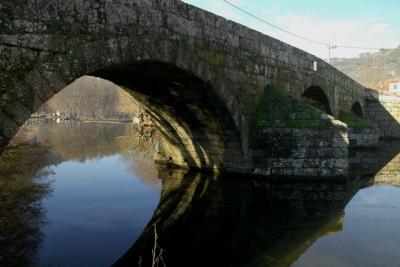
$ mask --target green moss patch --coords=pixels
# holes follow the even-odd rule
[[[348,125],[348,127],[355,128],[372,128],[376,126],[372,123],[366,120],[360,118],[350,113],[345,112],[341,111],[343,112],[340,112],[339,119],[340,120]]]
[[[196,52],[197,56],[207,63],[208,64],[214,67],[219,67],[224,65],[224,58],[222,54],[220,54],[212,52],[205,51],[205,50],[198,49],[194,52]]]
[[[302,102],[292,97],[285,91],[278,89],[274,86],[268,85],[265,89],[263,94],[259,100],[252,119],[252,126],[253,130],[257,131],[257,129],[268,128],[316,128],[331,126],[330,120],[321,118],[322,112],[310,105]]]
[[[38,68],[40,61],[37,59],[33,59],[26,56],[20,55],[13,55],[10,49],[4,49],[0,54],[0,92],[6,93],[10,95],[9,96],[17,94],[16,93],[18,83],[24,82],[28,74],[32,71]]]

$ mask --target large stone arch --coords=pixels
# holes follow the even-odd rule
[[[101,13],[92,18],[84,12],[91,12],[95,1],[60,2],[57,7],[47,1],[37,1],[41,6],[39,10],[26,8],[33,3],[29,2],[16,7],[11,11],[22,16],[39,16],[38,12],[49,16],[54,13],[59,16],[53,25],[46,21],[46,30],[40,30],[40,34],[21,34],[22,38],[13,39],[14,35],[7,35],[0,39],[10,45],[0,47],[1,58],[6,60],[5,67],[21,73],[16,82],[12,78],[9,86],[16,92],[6,96],[14,99],[0,104],[5,112],[0,113],[1,133],[0,147],[4,147],[17,130],[29,117],[38,108],[55,94],[76,79],[84,75],[92,75],[107,79],[133,92],[137,83],[126,81],[135,77],[135,70],[143,79],[139,83],[142,87],[146,87],[144,75],[150,84],[155,84],[157,79],[166,80],[172,85],[174,79],[181,79],[181,84],[194,88],[189,104],[193,115],[198,108],[197,122],[209,122],[210,128],[202,132],[204,125],[190,129],[188,122],[185,131],[187,136],[203,135],[198,140],[189,142],[192,152],[186,151],[186,159],[179,159],[195,167],[215,168],[215,164],[227,170],[245,170],[247,166],[247,155],[248,116],[252,97],[246,95],[252,93],[251,89],[254,85],[236,82],[246,75],[239,73],[232,79],[220,69],[224,63],[223,46],[202,39],[194,38],[201,34],[202,26],[198,24],[183,30],[178,17],[171,15],[167,19],[175,19],[179,21],[170,21],[168,25],[174,24],[176,28],[168,32],[160,12],[160,8],[158,1],[134,1],[123,8],[132,12],[121,18],[122,9],[116,4],[106,4],[106,10],[102,10],[108,21],[102,21]],[[178,122],[169,122],[169,133],[174,126],[190,121],[194,123],[195,119],[182,119]],[[149,70],[145,75],[137,66],[153,66],[153,78]],[[212,101],[199,101],[195,95],[200,96],[207,94]],[[188,155],[195,150],[198,156],[207,153],[196,160]],[[204,143],[195,149],[192,143],[200,140]],[[178,8],[185,5],[176,1],[170,2]],[[153,102],[148,108],[156,116]],[[169,117],[185,114],[182,112],[170,113]],[[181,140],[181,150],[189,143]],[[142,100],[150,95],[136,93],[137,97],[145,95]],[[128,33],[117,27],[121,27],[132,32]],[[225,152],[215,152],[222,147]],[[161,117],[158,107],[158,122]],[[167,75],[160,74],[167,69]],[[190,82],[188,77],[197,83]],[[180,87],[175,83],[175,89]]]
[[[12,137],[18,128],[39,107],[72,81],[84,75],[89,75],[106,79],[120,86],[134,96],[146,111],[152,116],[158,127],[168,140],[169,145],[165,150],[163,161],[182,167],[192,167],[202,169],[220,169],[230,171],[245,171],[246,164],[240,139],[240,133],[236,127],[234,119],[227,106],[229,99],[224,98],[224,93],[215,89],[223,89],[215,75],[214,70],[197,55],[177,47],[172,43],[153,43],[136,50],[134,54],[129,54],[130,46],[123,48],[119,46],[113,47],[107,42],[98,42],[94,47],[84,43],[72,48],[68,54],[53,55],[49,58],[36,59],[45,61],[25,75],[27,80],[18,84],[18,90],[23,91],[24,95],[33,96],[33,101],[27,102],[19,102],[14,109],[18,116],[16,120],[12,120],[7,123],[8,137]],[[11,49],[7,52],[17,57],[28,52],[24,49]],[[178,53],[187,53],[186,61],[180,61]],[[153,54],[149,53],[148,47],[154,45],[161,45],[150,50],[159,52]],[[51,73],[45,69],[52,69]]]
[[[250,123],[255,115],[255,109],[265,88],[265,84],[275,83],[295,97],[301,97],[304,89],[314,85],[323,88],[330,102],[333,115],[354,100],[364,96],[364,88],[322,60],[301,50],[241,25],[177,0],[142,0],[122,1],[100,0],[28,0],[24,1],[4,0],[0,6],[0,108],[0,150],[4,147],[20,125],[43,103],[64,87],[79,77],[89,74],[106,77],[105,69],[110,73],[111,68],[127,69],[137,62],[158,62],[174,67],[194,76],[215,95],[227,112],[220,113],[221,122],[228,118],[233,125],[240,138],[240,149],[236,149],[236,141],[230,143],[228,134],[225,146],[234,145],[235,149],[226,159],[230,166],[251,169],[250,148]],[[118,83],[116,75],[110,78]]]
[[[132,11],[141,11],[139,25],[134,25],[129,29],[139,31],[140,39],[136,33],[131,36],[114,34],[113,29],[101,29],[101,22],[95,20],[94,30],[90,29],[90,21],[83,20],[76,24],[71,24],[70,17],[84,19],[85,8],[70,10],[67,3],[59,3],[59,8],[64,10],[66,18],[60,18],[65,25],[47,25],[49,33],[45,34],[23,36],[17,40],[8,35],[3,38],[9,45],[0,47],[1,58],[6,60],[4,66],[19,74],[16,80],[12,76],[6,90],[13,91],[8,93],[0,105],[2,109],[0,116],[1,123],[0,147],[3,148],[21,125],[27,120],[32,113],[55,94],[76,79],[85,75],[90,75],[106,78],[132,92],[134,84],[126,81],[134,77],[135,66],[149,66],[151,61],[156,73],[158,67],[162,67],[158,71],[158,78],[147,75],[147,79],[155,82],[166,68],[173,71],[167,72],[171,76],[174,71],[181,74],[174,77],[181,79],[190,78],[202,85],[195,87],[192,82],[186,84],[195,88],[192,95],[212,94],[213,103],[206,107],[207,101],[202,104],[202,110],[208,109],[207,113],[219,116],[213,119],[216,127],[224,133],[215,134],[215,130],[208,129],[206,139],[222,142],[225,149],[232,147],[224,160],[213,158],[209,155],[195,163],[190,159],[184,159],[196,167],[202,167],[206,161],[211,169],[216,161],[224,165],[224,169],[231,170],[246,169],[247,164],[246,153],[247,155],[248,114],[252,113],[244,110],[251,109],[253,98],[246,95],[252,93],[254,85],[236,82],[246,75],[238,74],[234,79],[228,78],[228,73],[223,73],[220,68],[223,63],[222,47],[205,40],[193,38],[192,33],[177,34],[172,32],[166,33],[160,27],[164,22],[156,14],[155,10],[146,8],[155,4],[144,1],[132,3]],[[51,3],[41,2],[43,13],[51,13],[50,9],[54,8]],[[110,19],[117,15],[108,13],[115,11],[116,6],[108,6],[109,10],[105,10]],[[21,5],[21,9],[17,6],[13,12],[29,13],[30,11],[22,8],[27,6]],[[200,128],[185,130],[192,135],[199,134]],[[199,108],[198,102],[193,95],[192,101],[197,101],[192,109]],[[192,27],[192,31],[199,31],[202,27]],[[68,27],[78,27],[75,32],[68,32],[76,29],[65,29]],[[162,77],[172,83],[172,77]],[[217,150],[221,145],[214,145],[213,150]],[[116,71],[123,72],[120,76],[116,75]],[[109,25],[106,27],[117,27],[117,25]],[[87,5],[78,1],[78,5]],[[209,149],[201,146],[200,150]],[[125,81],[119,79],[124,75]],[[141,86],[145,85],[142,79]]]

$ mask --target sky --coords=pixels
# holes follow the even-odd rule
[[[228,1],[261,18],[286,30],[313,40],[333,45],[380,48],[394,48],[400,46],[400,0],[270,0],[228,0]],[[254,29],[304,50],[321,58],[327,59],[329,52],[327,45],[322,45],[302,40],[277,30],[227,4],[222,0],[182,0],[185,2],[209,11]],[[379,51],[377,50],[339,48],[331,49],[331,57],[355,57],[362,53]]]

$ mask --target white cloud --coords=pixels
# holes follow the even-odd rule
[[[381,17],[358,18],[342,20],[336,19],[328,19],[310,14],[300,14],[292,12],[281,13],[278,5],[274,5],[260,11],[255,14],[276,25],[289,31],[307,38],[334,45],[340,45],[370,47],[397,47],[400,43],[400,35],[393,30],[390,25],[383,21],[387,18],[400,13],[398,12]],[[242,24],[309,52],[322,58],[328,58],[328,51],[327,47],[299,39],[277,30],[255,19],[228,5],[221,1],[209,0],[186,0],[197,6],[200,6],[208,10],[224,17]],[[332,57],[354,57],[369,50],[336,48],[332,52]],[[244,8],[248,0],[229,0],[234,4]]]
[[[212,3],[212,9],[216,11],[214,13],[218,15],[229,19],[235,21],[239,21],[241,20],[243,16],[238,12],[225,4],[220,2],[216,2]]]
[[[377,23],[379,24],[372,24],[367,33],[368,34],[367,37],[370,38],[375,38],[380,36],[381,35],[386,34],[390,34],[391,32],[389,29],[389,25],[387,24],[381,23]]]
[[[269,16],[273,15],[277,15],[279,11],[279,6],[277,5],[272,5],[270,8],[266,9],[263,11],[264,15]]]
[[[372,19],[362,18],[347,20],[322,20],[311,15],[300,15],[292,13],[288,13],[282,16],[276,17],[275,21],[279,25],[288,30],[306,37],[335,45],[357,46],[366,47],[395,47],[400,42],[400,38],[391,29],[389,24],[383,23],[370,23]],[[276,33],[281,39],[286,40],[292,44],[321,57],[327,57],[328,52],[326,47],[320,46],[319,48],[305,41],[297,40],[294,38],[285,36],[281,33]],[[333,56],[344,57],[352,57],[366,51],[356,49],[349,49],[339,48],[331,52]]]

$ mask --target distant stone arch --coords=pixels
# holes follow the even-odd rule
[[[301,100],[311,105],[328,114],[331,115],[333,114],[332,111],[330,103],[328,98],[324,91],[318,86],[312,86],[305,90],[305,91],[301,97]]]
[[[352,114],[360,118],[364,118],[364,114],[360,102],[356,101],[352,106],[351,110]]]

